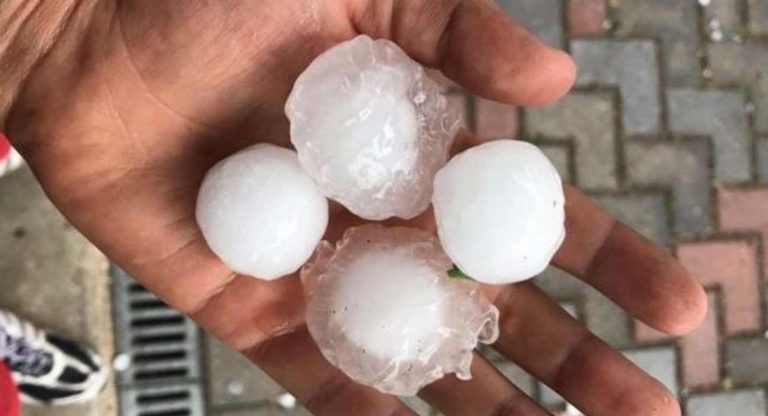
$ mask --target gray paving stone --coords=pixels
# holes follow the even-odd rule
[[[590,330],[603,340],[616,347],[625,347],[633,344],[629,324],[629,319],[626,313],[618,306],[605,296],[579,279],[554,267],[550,267],[532,281],[548,294],[562,303],[564,301],[581,303],[583,314],[582,318]]]
[[[726,183],[746,181],[750,179],[751,152],[747,118],[744,109],[744,101],[742,96],[736,92],[677,89],[668,91],[667,97],[668,103],[669,129],[675,133],[705,135],[711,137],[714,147],[715,176],[718,181]]]
[[[663,247],[667,247],[669,243],[669,222],[667,208],[667,202],[664,193],[651,191],[647,192],[635,190],[617,194],[603,194],[595,196],[597,202],[621,221],[627,224],[646,237]]]
[[[226,410],[215,410],[210,414],[213,416],[311,416],[311,414],[303,408],[299,407],[292,409],[285,409],[279,406],[272,404],[263,405],[251,407]]]
[[[616,33],[620,36],[653,38],[661,40],[663,58],[667,85],[676,86],[693,86],[698,85],[700,78],[700,66],[697,51],[700,44],[696,1],[688,0],[632,0],[616,2],[615,13],[618,21],[618,25]]]
[[[686,408],[687,410],[687,416],[765,416],[766,412],[766,403],[765,392],[762,390],[744,390],[742,391],[731,391],[725,392],[693,395],[689,397]]]
[[[410,396],[408,397],[401,397],[400,400],[407,406],[416,413],[421,416],[429,416],[435,413],[429,404],[424,401],[417,396]]]
[[[571,162],[570,152],[568,148],[565,144],[554,144],[548,143],[546,144],[539,144],[539,147],[546,156],[548,157],[555,167],[560,175],[562,180],[568,182],[573,182],[573,178],[571,176],[571,170],[570,166]]]
[[[532,32],[536,34],[547,43],[558,48],[562,48],[564,38],[562,20],[563,13],[562,8],[562,2],[558,0],[499,0],[499,4],[512,16],[520,23]]]
[[[576,184],[585,189],[598,189],[613,188],[617,187],[616,142],[616,133],[614,124],[614,110],[612,94],[605,92],[596,93],[574,92],[550,106],[531,109],[524,112],[528,134],[535,136],[539,135],[558,140],[574,140],[574,146],[576,173]]]
[[[768,41],[744,43],[726,42],[710,45],[708,50],[713,84],[717,86],[727,87],[737,85],[747,87],[754,108],[755,129],[759,131],[768,132]]]
[[[535,393],[535,386],[536,382],[534,378],[518,366],[510,361],[506,360],[499,362],[494,362],[500,372],[509,380],[522,391],[526,393],[527,395],[532,397]]]
[[[693,236],[705,234],[711,231],[711,203],[708,162],[708,144],[705,140],[694,138],[693,139],[674,141],[654,141],[646,142],[630,141],[625,144],[625,159],[627,182],[631,185],[650,187],[666,186],[672,189],[673,215],[675,231],[682,236]]]
[[[764,183],[768,183],[768,136],[766,136],[757,140],[756,144],[757,152],[757,165],[758,176],[760,180]]]
[[[206,337],[208,380],[209,378],[208,401],[214,407],[219,406],[270,400],[274,399],[285,391],[266,374],[240,354],[230,349],[211,337]]]
[[[625,40],[603,39],[601,40],[574,40],[571,45],[572,54],[579,68],[576,84],[580,86],[597,85],[614,85],[619,87],[621,99],[622,115],[622,126],[626,135],[644,135],[656,133],[660,126],[659,79],[655,44],[650,40]]]
[[[738,38],[745,27],[741,20],[740,13],[741,2],[738,0],[716,0],[711,2],[704,10],[704,16],[711,34],[716,27],[720,31],[722,38],[720,39],[711,37],[712,40],[717,41],[724,39],[730,39]]]
[[[726,349],[726,360],[725,365],[729,376],[735,383],[763,383],[768,382],[768,339],[763,337],[739,338],[727,340]]]
[[[47,199],[30,171],[25,168],[0,179],[0,263],[0,308],[7,309],[40,326],[96,348],[108,364],[113,354],[113,344],[107,259],[69,224]],[[26,416],[116,416],[116,398],[114,386],[111,382],[97,399],[87,404],[65,406],[56,408],[25,406],[22,413]]]
[[[680,387],[677,375],[677,354],[674,347],[663,346],[623,351],[625,356],[636,365],[658,380],[674,394],[677,395]]]
[[[566,406],[566,402],[563,397],[544,383],[539,383],[539,395],[538,397],[539,401],[549,408],[556,409],[561,409]],[[577,319],[580,319],[576,305],[572,303],[561,303],[560,305],[568,314]]]
[[[764,34],[768,33],[768,3],[764,0],[748,0],[749,10],[749,24],[752,31]]]

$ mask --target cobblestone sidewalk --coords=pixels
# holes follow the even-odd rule
[[[668,386],[680,398],[687,416],[766,416],[766,388],[768,384],[768,333],[764,302],[768,295],[768,86],[768,0],[551,0],[504,0],[500,3],[514,16],[553,45],[570,50],[580,68],[576,89],[568,97],[551,107],[523,110],[456,92],[452,97],[466,107],[468,128],[485,138],[517,137],[538,143],[555,162],[564,177],[594,195],[606,208],[675,254],[707,287],[712,306],[705,324],[696,332],[681,339],[669,339],[632,320],[604,296],[557,270],[549,270],[536,281],[590,328]],[[210,349],[211,405],[218,416],[251,415],[249,401],[279,396],[279,390],[258,373],[243,370],[239,360],[212,343]],[[567,407],[561,398],[510,363],[495,355],[503,371],[520,387],[553,410],[564,411]],[[423,403],[412,401],[422,415],[431,412]],[[260,414],[283,414],[263,407]]]

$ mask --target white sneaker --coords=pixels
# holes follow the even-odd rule
[[[83,402],[93,399],[101,390],[106,382],[107,370],[96,353],[71,341],[36,328],[31,324],[20,319],[8,311],[0,310],[0,358],[10,370],[16,383],[23,402],[34,404],[59,405]]]

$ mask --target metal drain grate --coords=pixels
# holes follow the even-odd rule
[[[175,386],[160,386],[148,387],[125,390],[120,392],[121,415],[144,416],[203,416],[202,393],[199,385],[177,385]]]
[[[116,349],[115,367],[117,384],[121,399],[121,416],[187,416],[202,415],[203,403],[200,386],[200,337],[198,327],[182,314],[170,308],[119,269],[113,266],[111,273]]]

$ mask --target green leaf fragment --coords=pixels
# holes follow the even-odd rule
[[[471,277],[467,275],[462,271],[454,264],[447,272],[448,277],[452,279],[461,280],[470,280],[474,281],[475,280]]]

